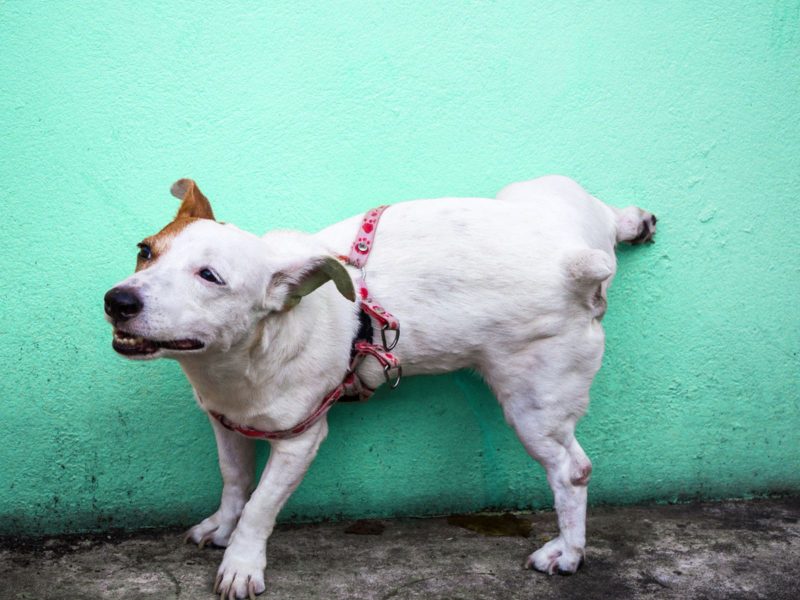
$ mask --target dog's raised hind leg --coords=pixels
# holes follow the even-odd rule
[[[616,238],[617,242],[625,242],[635,245],[653,241],[656,231],[656,226],[657,220],[656,216],[640,208],[632,206],[622,209],[612,208],[616,216]]]

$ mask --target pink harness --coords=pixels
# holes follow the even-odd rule
[[[402,368],[397,357],[391,353],[399,338],[400,329],[398,320],[370,296],[365,280],[365,267],[374,243],[377,228],[381,215],[389,207],[385,205],[368,211],[364,216],[348,257],[338,257],[345,263],[360,269],[360,276],[356,278],[360,308],[367,316],[380,325],[381,337],[381,345],[374,344],[372,339],[356,339],[353,344],[352,360],[342,382],[324,397],[322,401],[308,417],[291,429],[276,431],[263,431],[232,422],[223,415],[212,410],[207,411],[226,428],[251,438],[274,440],[290,438],[299,435],[307,430],[330,409],[334,403],[345,398],[365,401],[376,391],[364,384],[357,376],[356,369],[364,358],[371,356],[381,364],[387,384],[393,389],[398,386],[402,375]],[[387,336],[392,338],[387,342]]]

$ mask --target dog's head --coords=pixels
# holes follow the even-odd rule
[[[108,321],[114,326],[113,349],[129,358],[146,359],[164,356],[178,358],[183,355],[227,350],[251,336],[262,318],[291,310],[306,295],[331,279],[345,298],[355,300],[352,281],[341,262],[314,245],[308,235],[286,232],[278,246],[228,224],[216,222],[210,203],[192,180],[182,179],[172,185],[171,192],[182,201],[175,219],[156,234],[140,241],[135,273],[112,288],[105,294],[105,311]]]

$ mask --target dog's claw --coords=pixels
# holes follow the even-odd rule
[[[214,587],[219,589],[219,600],[236,600],[236,592],[234,584],[238,573],[234,572],[232,577],[225,586],[222,584],[223,574],[218,574],[217,578],[218,584]],[[217,590],[215,589],[215,594]]]
[[[220,573],[219,572],[216,577],[213,589],[213,593],[215,594],[219,592],[219,587],[224,574]]]
[[[215,530],[206,534],[202,537],[198,543],[198,549],[202,549],[209,544],[213,545],[215,544],[214,540],[214,536],[216,529]]]
[[[558,552],[555,556],[551,556],[546,568],[544,569],[537,567],[534,559],[532,555],[528,557],[525,563],[525,568],[539,571],[544,573],[550,576],[554,575],[558,566],[557,559],[561,556],[561,552]]]

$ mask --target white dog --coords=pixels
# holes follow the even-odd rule
[[[210,205],[192,180],[179,180],[171,191],[183,201],[175,220],[140,244],[136,273],[105,294],[105,310],[114,328],[113,349],[130,358],[171,357],[179,361],[214,429],[224,485],[219,510],[188,531],[188,540],[226,547],[214,589],[232,598],[250,597],[265,590],[266,543],[280,510],[303,477],[327,433],[326,409],[343,394],[366,396],[382,382],[399,380],[398,360],[405,375],[473,368],[482,374],[529,454],[544,466],[554,497],[561,534],[527,557],[527,566],[549,573],[575,573],[584,558],[587,487],[592,465],[574,436],[575,424],[588,407],[590,387],[605,348],[601,320],[606,308],[606,290],[616,270],[615,244],[649,242],[655,231],[656,217],[638,208],[615,209],[604,204],[567,177],[551,176],[507,186],[494,198],[448,198],[411,201],[342,221],[314,235],[280,230],[259,237],[215,220]],[[254,446],[258,437],[271,441],[271,455],[259,483],[254,487]]]

